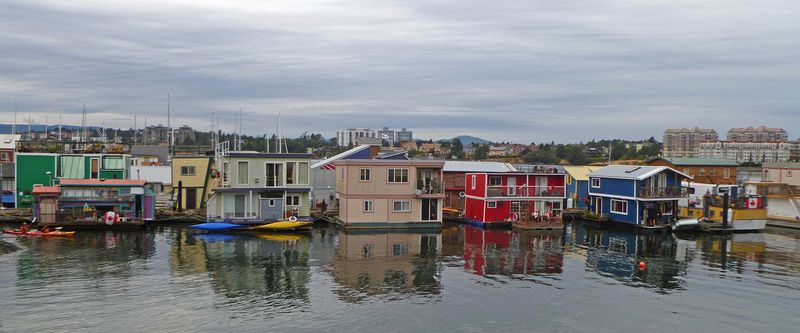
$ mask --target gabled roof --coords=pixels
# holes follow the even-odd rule
[[[735,160],[719,158],[696,158],[674,157],[658,157],[651,160],[650,162],[661,159],[666,161],[674,165],[679,166],[738,166],[739,164]]]
[[[141,186],[145,185],[146,181],[144,180],[117,179],[116,179],[61,179],[59,183],[63,186],[79,186],[83,185],[102,186]]]
[[[323,160],[311,165],[311,168],[318,168],[329,164],[335,161],[345,158],[354,154],[370,148],[370,145],[360,145],[346,151]]]
[[[445,162],[443,170],[445,172],[514,172],[518,171],[511,163],[491,162],[467,161],[453,161],[449,160]]]
[[[663,166],[646,166],[624,165],[609,165],[593,172],[587,175],[591,177],[614,178],[642,180],[666,170],[670,170],[689,179],[693,179],[692,177],[672,168]]]
[[[564,168],[569,175],[573,178],[578,181],[588,181],[588,174],[592,172],[596,171],[602,168],[601,166],[564,166]]]

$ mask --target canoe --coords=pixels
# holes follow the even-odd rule
[[[308,238],[308,237],[302,234],[282,233],[257,233],[256,236],[257,237],[264,240],[281,242],[292,241],[297,241]]]
[[[75,232],[73,231],[62,231],[56,230],[52,231],[44,232],[38,230],[34,230],[23,232],[18,229],[4,229],[2,233],[17,235],[33,236],[48,237],[69,237],[74,236]]]
[[[290,221],[279,221],[257,226],[249,228],[252,230],[261,230],[265,231],[276,230],[291,230],[306,229],[310,228],[313,224],[312,222],[302,221]]]
[[[198,229],[200,230],[219,231],[223,231],[237,229],[244,226],[237,224],[225,223],[213,222],[211,223],[204,223],[200,224],[192,225],[188,228]]]

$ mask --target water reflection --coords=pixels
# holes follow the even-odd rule
[[[562,231],[534,231],[486,230],[466,225],[463,230],[464,234],[463,257],[465,270],[477,275],[502,275],[514,278],[525,278],[526,276],[543,274],[547,275],[560,274],[562,270],[564,255]]]
[[[357,303],[366,300],[372,296],[378,296],[385,299],[398,299],[408,294],[425,295],[439,295],[441,287],[438,255],[441,251],[441,235],[436,233],[392,232],[343,232],[339,234],[338,244],[333,262],[333,273],[334,281],[341,286],[336,291],[342,301]]]

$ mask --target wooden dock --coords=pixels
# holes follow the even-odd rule
[[[653,232],[662,232],[666,231],[667,232],[671,231],[671,226],[668,224],[660,224],[658,225],[636,225],[637,228],[644,231]]]
[[[564,228],[564,224],[561,222],[557,222],[514,222],[512,226],[514,229],[529,230],[561,230]]]
[[[118,222],[111,225],[102,222],[90,221],[78,221],[76,222],[66,222],[44,223],[39,223],[38,226],[45,227],[43,226],[56,227],[62,227],[62,229],[66,231],[87,230],[139,230],[144,228],[145,224],[143,221],[136,221]]]

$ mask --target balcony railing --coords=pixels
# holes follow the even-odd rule
[[[671,198],[688,197],[688,189],[683,187],[640,187],[637,193],[638,197],[645,198]]]
[[[565,197],[565,186],[500,186],[488,186],[486,197],[493,197],[514,198],[533,197],[558,198]]]
[[[429,179],[427,180],[418,180],[417,183],[416,190],[421,191],[421,194],[444,194],[443,189],[439,180],[435,179],[431,180]]]

